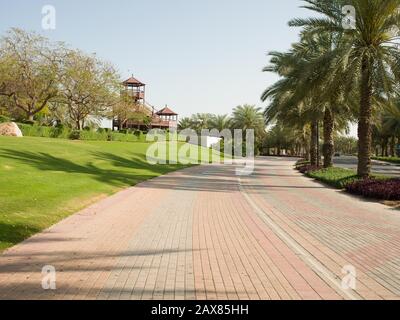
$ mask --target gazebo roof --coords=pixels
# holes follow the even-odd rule
[[[157,115],[168,115],[166,116],[175,115],[179,115],[176,113],[166,106],[166,107],[161,110],[157,112]]]
[[[131,77],[122,83],[124,84],[122,85],[128,85],[132,86],[137,87],[145,86],[145,84],[133,77]]]

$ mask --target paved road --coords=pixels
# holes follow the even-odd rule
[[[239,178],[235,175],[235,167],[216,165],[194,167],[146,182],[108,198],[70,217],[42,233],[9,250],[0,256],[0,298],[19,299],[270,299],[400,299],[400,212],[375,203],[364,202],[337,191],[325,188],[313,181],[300,175],[292,169],[293,160],[270,158],[257,160],[255,173],[251,176]],[[43,290],[41,269],[45,264],[56,268],[56,290]],[[356,270],[356,290],[342,288],[342,268],[346,266],[346,270]]]
[[[400,177],[400,166],[380,161],[373,161],[372,170],[373,173],[381,175],[397,177]],[[342,156],[340,157],[335,157],[334,160],[334,164],[339,167],[351,169],[357,169],[357,165],[358,161],[357,157],[351,156]]]

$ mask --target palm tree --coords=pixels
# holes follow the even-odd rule
[[[390,155],[395,158],[396,154],[396,138],[398,143],[400,143],[400,98],[397,98],[394,102],[386,106],[382,116],[383,120],[383,128],[385,132],[390,133]]]
[[[348,119],[352,112],[352,99],[347,98],[351,93],[346,90],[341,82],[333,81],[329,72],[330,65],[335,65],[335,60],[326,61],[337,39],[326,33],[310,36],[303,34],[301,42],[294,44],[289,52],[284,54],[272,53],[271,65],[265,68],[264,71],[276,72],[283,78],[265,91],[262,97],[263,102],[271,97],[275,102],[267,107],[266,117],[282,117],[285,113],[284,109],[291,108],[301,108],[302,120],[308,114],[307,120],[311,125],[311,164],[317,164],[318,124],[319,120],[323,122],[324,143],[323,147],[324,167],[329,167],[333,165],[334,143],[334,134],[337,129],[342,129],[345,123],[344,116]]]
[[[238,106],[233,110],[232,125],[234,129],[240,129],[244,131],[247,130],[252,129],[255,131],[255,135],[258,136],[265,133],[265,123],[263,115],[261,108],[257,108],[257,107],[253,105],[249,105],[245,104],[246,105]]]
[[[207,113],[199,113],[194,115],[193,115],[191,119],[193,127],[193,129],[194,129],[200,134],[203,129],[210,129],[211,122],[214,117],[214,115]]]
[[[179,130],[190,129],[193,127],[193,123],[191,119],[191,118],[186,117],[181,119],[180,120],[178,126]]]
[[[225,129],[230,129],[231,125],[231,118],[227,115],[217,115],[213,117],[210,122],[210,126],[212,129],[216,129],[221,132]]]
[[[259,153],[262,146],[262,142],[265,135],[265,131],[266,127],[264,117],[261,109],[253,105],[246,105],[238,106],[233,110],[232,123],[232,129],[241,129],[243,132],[243,140],[246,141],[246,130],[254,130],[255,140],[255,152]]]
[[[372,114],[374,99],[382,94],[390,96],[393,88],[393,84],[400,79],[400,72],[398,66],[400,62],[400,54],[395,44],[400,35],[399,24],[400,26],[400,2],[396,0],[303,0],[307,3],[305,7],[323,15],[321,18],[295,19],[290,22],[290,26],[304,27],[303,33],[311,35],[323,32],[332,33],[338,39],[336,47],[326,54],[321,61],[335,61],[335,65],[328,74],[334,76],[336,82],[346,83],[349,88],[356,86],[359,98],[358,123],[358,135],[359,139],[358,148],[358,175],[364,177],[370,176],[371,163]],[[356,25],[354,30],[344,30],[342,23],[344,16],[342,9],[344,5],[352,5],[356,10]]]

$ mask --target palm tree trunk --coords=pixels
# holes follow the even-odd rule
[[[311,131],[310,150],[310,161],[313,166],[317,165],[318,160],[317,162],[318,152],[317,150],[318,146],[318,123],[317,121],[313,121],[311,125]]]
[[[332,112],[328,107],[325,111],[323,127],[324,131],[324,143],[323,148],[324,164],[324,168],[328,168],[333,166],[334,141],[334,136],[333,138],[334,130],[334,116]]]
[[[359,115],[358,134],[359,141],[358,146],[358,175],[361,177],[369,177],[371,170],[371,152],[372,130],[371,124],[372,110],[372,82],[371,69],[372,61],[364,56],[362,65],[361,84],[361,94]]]
[[[395,152],[396,144],[396,140],[394,139],[397,139],[393,136],[391,137],[390,146],[390,155],[391,157],[395,157],[396,156]]]

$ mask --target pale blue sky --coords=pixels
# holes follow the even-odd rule
[[[268,61],[266,53],[272,50],[285,50],[298,39],[297,30],[287,26],[287,22],[293,17],[310,16],[311,12],[298,8],[303,3],[299,0],[142,0],[96,0],[0,0],[0,35],[13,26],[38,32],[47,36],[54,40],[63,41],[74,47],[90,52],[95,52],[101,57],[112,62],[118,69],[123,77],[128,78],[131,72],[140,80],[147,84],[147,101],[159,108],[167,104],[183,117],[197,112],[228,113],[237,105],[247,103],[263,106],[260,101],[261,92],[275,80],[276,76],[260,72]],[[41,29],[42,5],[52,4],[57,10],[57,28],[53,31],[45,31]]]

